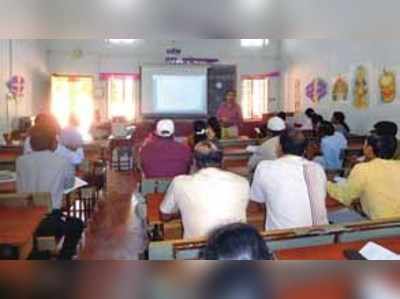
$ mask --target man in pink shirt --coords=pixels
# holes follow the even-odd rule
[[[236,92],[232,91],[228,91],[225,96],[225,100],[219,107],[217,113],[217,117],[221,123],[222,127],[222,138],[234,138],[239,136],[239,128],[243,121],[242,112],[240,105],[236,101]]]
[[[173,121],[168,119],[161,120],[157,123],[157,127],[153,137],[148,139],[144,144],[140,150],[141,165],[146,178],[170,177],[172,178],[179,175],[188,174],[192,163],[192,153],[190,149],[187,145],[175,141],[173,137],[175,129]]]

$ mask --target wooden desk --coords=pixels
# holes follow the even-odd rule
[[[278,260],[346,260],[346,259],[343,253],[344,250],[350,249],[360,251],[369,241],[358,241],[360,242],[355,242],[334,244],[319,246],[300,248],[294,249],[280,250],[275,252],[275,255]],[[400,237],[398,238],[391,238],[371,240],[395,252],[396,253],[400,254]]]
[[[0,207],[0,244],[7,244],[18,247],[20,259],[26,259],[32,250],[33,246],[34,234],[40,223],[45,216],[47,212],[46,208],[33,207],[29,208],[18,208]]]

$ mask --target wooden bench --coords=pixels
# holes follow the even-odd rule
[[[292,249],[279,250],[275,252],[275,258],[278,260],[346,260],[344,253],[345,250],[353,250],[358,251],[362,249],[368,242],[368,241],[372,241],[393,251],[398,254],[400,254],[400,240],[399,236],[397,237],[372,239],[361,241],[324,245],[312,247],[308,247]]]
[[[183,227],[182,223],[180,219],[176,219],[169,222],[162,221],[160,213],[160,206],[162,201],[164,197],[164,193],[152,193],[146,195],[147,210],[146,215],[148,226],[154,231],[158,238],[165,240],[172,240],[182,238],[183,234]],[[260,231],[263,231],[265,227],[266,213],[265,208],[262,209],[258,208],[249,208],[247,211],[247,222],[255,227]],[[327,197],[326,202],[327,209],[330,211],[333,211],[344,207],[341,204],[329,197]]]
[[[343,236],[351,234],[360,240],[356,242],[386,238],[392,238],[400,240],[400,218],[392,219],[378,221],[368,221],[343,225],[332,225],[286,230],[280,230],[265,232],[261,234],[267,245],[273,253],[291,249],[306,248],[311,257],[313,250],[317,251],[319,246],[336,244],[341,243],[349,243]],[[151,242],[149,246],[149,260],[198,259],[199,254],[206,244],[206,239],[202,239],[185,241],[184,239],[176,240],[156,242]]]
[[[145,198],[148,194],[157,193],[165,193],[167,190],[173,179],[174,178],[145,178],[143,175],[140,183],[139,186],[139,191]]]

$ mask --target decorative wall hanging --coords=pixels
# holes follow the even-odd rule
[[[6,86],[7,86],[10,97],[10,98],[15,99],[23,97],[24,93],[25,85],[25,81],[24,77],[16,75],[14,76],[13,76],[7,81]]]
[[[387,71],[385,68],[380,76],[378,81],[380,90],[381,101],[384,103],[390,103],[394,101],[396,97],[396,75],[394,71]]]
[[[294,82],[294,96],[293,94],[294,102],[294,110],[295,112],[299,112],[302,110],[301,93],[301,83],[300,79],[295,79]]]
[[[338,76],[335,80],[333,84],[332,91],[332,100],[335,102],[343,101],[347,101],[349,92],[349,85],[346,79],[342,76]]]
[[[355,71],[354,88],[353,93],[354,97],[354,101],[353,103],[355,107],[359,109],[363,109],[368,108],[369,104],[369,97],[368,76],[368,72],[366,67],[361,65],[357,67]]]
[[[327,92],[327,85],[326,81],[320,78],[316,78],[306,86],[306,95],[311,101],[315,103],[319,102],[322,98],[326,96]]]

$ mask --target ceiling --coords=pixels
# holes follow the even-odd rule
[[[399,37],[397,20],[400,9],[400,1],[396,0],[239,0],[151,0],[38,0],[24,1],[2,0],[0,15],[0,32],[2,37],[59,38],[130,38],[231,38],[239,37],[262,38],[266,37],[278,39],[285,38],[378,38]]]

